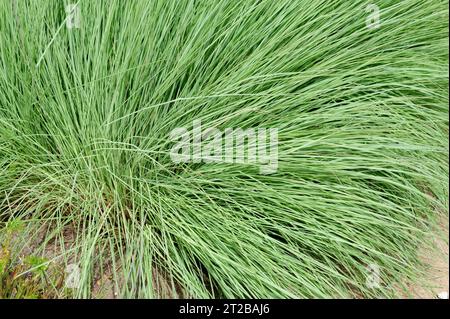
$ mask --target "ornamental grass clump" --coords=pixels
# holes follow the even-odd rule
[[[377,1],[319,0],[169,0],[135,0],[25,1],[3,0],[0,6],[0,243],[12,221],[23,223],[22,240],[15,240],[16,258],[27,248],[49,265],[58,263],[73,270],[64,293],[76,297],[91,297],[99,279],[108,277],[117,297],[273,298],[396,297],[407,294],[405,282],[420,280],[424,271],[416,253],[441,215],[448,216],[448,1],[431,0]],[[265,149],[274,161],[251,161],[251,150],[261,151],[264,140],[271,144]],[[226,129],[244,133],[240,144],[226,144]],[[242,147],[246,151],[243,158],[225,158],[225,151]],[[195,150],[202,152],[213,142],[214,158],[196,155]],[[195,122],[202,125],[201,135],[195,133]],[[174,144],[184,142],[174,153]],[[188,156],[177,161],[175,154]],[[272,164],[269,171],[260,168]]]

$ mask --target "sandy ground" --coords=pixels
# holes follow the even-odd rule
[[[437,298],[438,293],[449,292],[449,246],[448,242],[449,236],[449,220],[447,216],[441,220],[441,226],[446,239],[439,238],[438,236],[434,236],[433,241],[433,247],[431,248],[423,247],[419,252],[421,260],[430,266],[427,277],[423,280],[429,284],[423,285],[412,284],[408,285],[413,298],[424,298],[428,299],[433,298]]]

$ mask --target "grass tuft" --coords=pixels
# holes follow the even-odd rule
[[[70,1],[3,0],[0,6],[0,240],[6,241],[12,221],[21,220],[23,240],[13,242],[17,252],[32,248],[35,259],[79,268],[78,287],[69,290],[73,297],[92,297],[94,283],[107,273],[118,297],[291,298],[396,297],[403,280],[420,280],[422,268],[416,252],[438,220],[438,211],[448,214],[448,0],[373,0],[381,11],[379,28],[366,27],[368,1],[328,0],[195,0],[79,0],[80,28],[67,28],[65,7]],[[178,127],[191,127],[194,120],[215,128],[278,128],[278,171],[268,175],[260,174],[254,165],[222,163],[174,163],[168,155],[172,146],[169,132]],[[380,270],[379,288],[368,286],[368,267]]]

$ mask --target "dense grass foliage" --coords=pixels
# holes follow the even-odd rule
[[[71,291],[75,297],[91,297],[93,284],[103,273],[111,276],[118,297],[369,297],[398,295],[402,280],[416,278],[422,270],[416,256],[417,247],[436,223],[438,210],[448,215],[448,0],[376,0],[381,12],[380,28],[367,28],[367,1],[329,0],[135,0],[80,0],[81,28],[67,29],[65,6],[69,1],[43,0],[1,0],[0,7],[0,230],[15,219],[24,223],[25,240],[20,241],[17,249],[33,249],[35,256],[45,256],[50,247],[58,252],[49,263],[77,264],[80,268],[80,287]],[[255,165],[223,163],[174,163],[168,155],[173,143],[168,136],[175,127],[192,127],[192,120],[201,120],[205,127],[230,128],[279,128],[278,170],[272,174],[261,174]],[[372,289],[366,282],[368,264],[380,267],[380,288]]]

